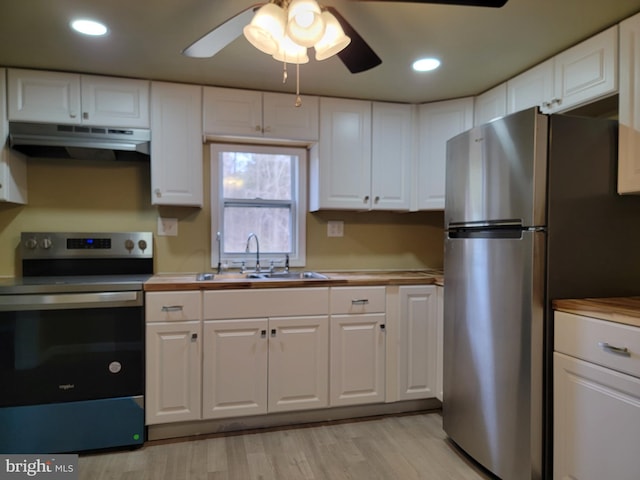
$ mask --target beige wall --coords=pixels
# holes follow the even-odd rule
[[[79,231],[90,232],[113,231],[156,231],[158,215],[179,218],[178,237],[155,237],[156,273],[210,271],[210,266],[209,197],[205,195],[205,208],[157,207],[150,205],[150,166],[145,163],[41,159],[28,159],[28,181],[29,205],[23,206],[0,203],[0,276],[13,276],[21,273],[16,251],[21,231]],[[396,213],[370,212],[333,212],[307,213],[307,268],[317,270],[442,268],[443,250],[443,212]],[[344,238],[326,237],[328,220],[344,220]],[[209,183],[209,169],[205,167],[205,188]]]

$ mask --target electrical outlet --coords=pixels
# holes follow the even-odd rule
[[[157,232],[159,236],[178,236],[178,218],[170,218],[158,217]]]
[[[327,221],[327,237],[344,237],[344,221]]]

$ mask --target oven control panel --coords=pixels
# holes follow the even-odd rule
[[[151,232],[93,232],[83,233],[41,232],[22,232],[21,237],[21,243],[20,247],[22,259],[63,258],[87,258],[110,257],[124,258],[128,257],[141,258],[153,258],[153,237]]]

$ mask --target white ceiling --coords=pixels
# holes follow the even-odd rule
[[[336,56],[318,63],[315,59],[300,67],[302,93],[332,96],[418,103],[477,94],[639,11],[640,0],[510,0],[502,9],[408,3],[337,0],[325,0],[323,4],[335,6],[384,61],[382,65],[363,73],[351,74]],[[289,81],[282,85],[282,65],[254,48],[241,36],[211,59],[197,59],[181,56],[181,51],[214,27],[256,1],[222,0],[0,0],[0,66],[37,68],[285,92],[295,92],[295,67],[289,66]],[[82,38],[68,29],[70,20],[83,16],[99,19],[108,24],[111,33],[105,38]],[[438,56],[443,64],[438,71],[418,74],[410,70],[411,63],[420,56]]]

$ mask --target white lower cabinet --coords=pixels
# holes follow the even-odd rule
[[[268,319],[228,320],[224,321],[204,321],[204,345],[203,362],[205,366],[203,378],[203,418],[219,418],[233,416],[254,415],[267,413],[268,342],[267,337]]]
[[[436,394],[436,398],[442,402],[443,400],[443,378],[444,356],[444,340],[443,336],[444,328],[444,286],[436,286],[437,303],[436,314]]]
[[[201,412],[201,292],[155,292],[146,294],[146,371],[145,412],[147,425],[200,419]]]
[[[210,291],[204,293],[204,306],[203,405],[203,418],[218,418],[328,407],[329,326],[328,309],[328,287],[246,290]]]
[[[637,353],[640,349],[640,328],[633,327],[562,312],[555,312],[554,394],[554,480],[599,480],[603,479],[636,480],[640,471],[640,444],[637,439],[640,428],[640,370]],[[626,355],[613,351],[607,345],[628,347],[630,354]]]
[[[385,310],[385,287],[332,287],[331,292],[331,330],[330,353],[330,406],[338,406],[385,402],[386,315]]]
[[[436,377],[437,353],[437,287],[433,285],[420,285],[416,286],[400,286],[399,291],[399,298],[400,312],[398,328],[398,399],[403,400],[430,398],[437,397]]]

